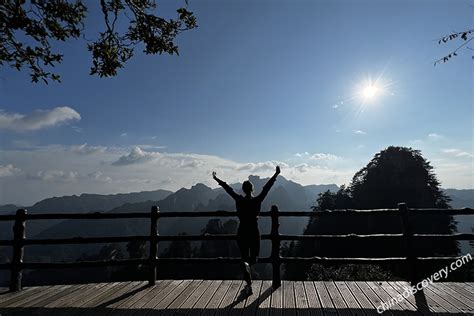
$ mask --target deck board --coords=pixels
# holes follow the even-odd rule
[[[278,289],[273,289],[272,294],[270,305],[270,315],[280,316],[283,315],[282,309],[283,307],[283,288],[281,287],[276,288]]]
[[[208,302],[203,311],[202,315],[214,315],[215,312],[218,308],[223,298],[227,292],[232,282],[228,280],[224,280],[219,286],[219,287],[213,294],[211,298]]]
[[[296,306],[294,288],[294,283],[296,282],[287,281],[283,280],[285,281],[282,281],[283,293],[283,307],[285,311],[285,315],[294,316],[296,316]]]
[[[258,302],[258,306],[256,308],[256,315],[261,316],[266,316],[270,315],[271,302],[272,286],[270,281],[263,281]]]
[[[247,297],[247,298],[244,305],[241,315],[255,315],[257,306],[258,306],[259,298],[259,297],[264,294],[261,292],[263,282],[261,281],[254,281],[252,284],[252,290],[253,292],[251,296]]]
[[[309,281],[282,281],[282,286],[276,289],[271,288],[271,281],[253,281],[253,294],[249,296],[242,294],[245,283],[239,280],[160,280],[153,286],[148,286],[146,281],[138,281],[29,287],[20,292],[0,294],[0,315],[5,316],[21,315],[28,316],[44,316],[48,315],[63,316],[74,316],[118,315],[122,316],[147,315],[260,315],[264,316],[277,315],[293,315],[297,316],[324,315],[378,315],[376,309],[382,303],[404,292],[409,283],[399,281],[395,282]],[[432,283],[421,292],[394,305],[385,315],[474,315],[474,283]]]
[[[376,308],[365,295],[362,291],[355,283],[351,282],[344,282],[347,287],[350,291],[353,296],[357,301],[359,305],[364,310],[365,314],[369,316],[374,315],[378,315],[378,314],[375,308]]]

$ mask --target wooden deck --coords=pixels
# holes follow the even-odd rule
[[[254,281],[253,286],[254,295],[246,298],[240,294],[244,282],[235,280],[159,280],[155,286],[149,287],[146,282],[126,282],[28,287],[19,292],[9,293],[4,289],[0,289],[0,316],[26,315],[68,315],[201,315],[378,315],[376,308],[382,301],[386,301],[404,291],[407,282],[335,282],[283,281],[282,286],[272,291],[270,281]],[[474,315],[474,283],[436,283],[395,306],[384,315]]]

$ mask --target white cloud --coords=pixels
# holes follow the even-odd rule
[[[41,170],[33,174],[28,174],[28,178],[33,180],[50,181],[48,182],[66,183],[76,181],[79,175],[78,172],[74,171],[51,170],[50,170]]]
[[[439,140],[444,138],[445,137],[441,135],[436,133],[430,133],[429,135],[428,133],[428,138],[432,140]]]
[[[98,171],[97,171],[87,174],[87,178],[88,178],[97,182],[102,183],[111,183],[112,181],[112,180],[109,176],[105,176],[102,172]]]
[[[288,164],[284,163],[285,162],[273,161],[268,161],[264,162],[252,163],[241,164],[240,166],[236,167],[236,170],[241,171],[259,172],[266,171],[270,171],[275,170],[276,166],[280,166],[283,170],[283,168],[288,168]]]
[[[119,158],[119,159],[112,163],[112,165],[119,166],[138,164],[150,161],[151,160],[158,158],[160,154],[156,152],[147,152],[143,150],[139,147],[134,147],[130,152],[128,155],[124,155],[120,157]]]
[[[441,150],[445,153],[458,157],[465,157],[474,158],[474,154],[458,149],[452,148],[448,149]]]
[[[306,163],[300,163],[302,164],[298,164],[294,166],[294,169],[301,173],[307,172],[309,167],[310,166]]]
[[[21,169],[15,167],[11,164],[7,164],[9,165],[0,165],[0,178],[7,177],[19,174],[21,173]]]
[[[294,154],[295,156],[300,158],[304,156],[308,156],[309,154],[309,152],[304,152],[302,153],[296,153]]]
[[[125,137],[129,134],[125,132],[119,135],[122,137]]]
[[[55,126],[62,124],[69,121],[77,121],[81,119],[80,113],[69,107],[57,107],[51,110],[37,110],[28,114],[12,113],[0,111],[0,129],[5,129],[19,132],[28,131],[32,131]]]
[[[316,153],[312,155],[311,155],[310,159],[315,160],[319,160],[317,161],[324,160],[336,160],[341,158],[335,155],[323,153]]]
[[[354,133],[357,134],[362,135],[366,135],[366,132],[365,132],[361,130],[355,130]]]
[[[75,145],[71,146],[71,151],[80,154],[85,155],[90,154],[94,154],[104,152],[107,148],[103,146],[91,146],[86,144],[88,143],[85,143],[81,145]]]

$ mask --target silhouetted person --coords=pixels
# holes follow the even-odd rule
[[[258,218],[261,208],[262,203],[280,173],[280,167],[277,165],[275,173],[264,186],[261,193],[255,197],[252,195],[253,191],[253,184],[249,181],[243,182],[242,187],[245,196],[235,193],[231,187],[225,182],[216,177],[216,172],[212,173],[213,177],[235,201],[237,213],[240,222],[238,227],[237,240],[241,254],[242,262],[242,269],[245,280],[247,284],[246,290],[248,294],[252,294],[251,283],[251,273],[250,266],[256,263],[259,254],[260,246],[260,234],[258,226]]]

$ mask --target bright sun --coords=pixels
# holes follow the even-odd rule
[[[363,94],[364,99],[369,100],[369,99],[373,99],[376,95],[378,91],[377,87],[371,84],[370,84],[366,86],[365,86],[362,91],[362,96]]]

